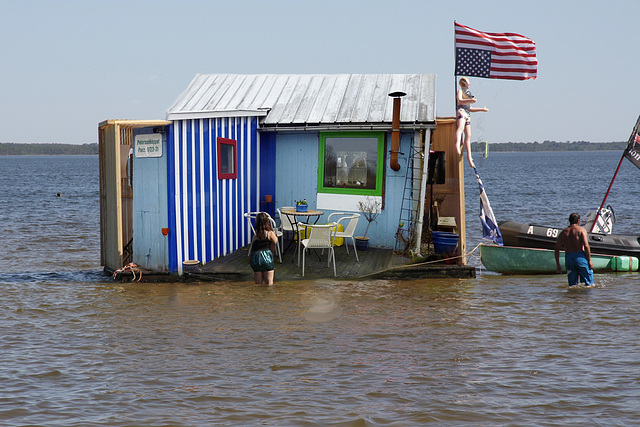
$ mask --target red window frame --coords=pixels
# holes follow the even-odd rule
[[[232,139],[217,137],[217,157],[218,175],[218,179],[237,179],[237,141]],[[233,168],[233,172],[223,173],[222,170],[222,158],[221,153],[222,145],[228,145],[233,147],[232,151],[233,155],[232,164]]]

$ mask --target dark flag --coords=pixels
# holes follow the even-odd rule
[[[483,238],[490,240],[499,245],[503,246],[503,240],[487,196],[483,185],[478,173],[477,168],[473,168],[479,185],[480,193],[480,217],[483,228]]]
[[[636,167],[640,168],[640,137],[638,134],[640,123],[640,117],[639,117],[631,135],[628,143],[626,148],[624,152],[624,156],[633,163]]]
[[[455,30],[455,42],[456,54],[455,75],[502,79],[524,80],[537,78],[537,64],[536,49],[534,41],[524,36],[513,33],[486,33],[454,22]]]

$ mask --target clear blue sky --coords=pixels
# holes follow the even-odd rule
[[[595,142],[626,141],[640,112],[637,76],[640,65],[640,1],[548,0],[527,2],[459,0],[455,1],[352,0],[185,0],[181,1],[1,0],[0,31],[2,42],[0,142],[96,143],[98,123],[106,119],[164,119],[168,108],[197,73],[425,73],[437,74],[437,115],[454,115],[453,20],[485,32],[518,32],[536,41],[539,65],[537,80],[513,81],[472,78],[472,88],[480,106],[488,105],[490,112],[473,114],[473,139],[492,142],[565,141],[583,140]]]

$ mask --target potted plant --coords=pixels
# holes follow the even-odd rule
[[[296,211],[299,212],[307,212],[308,210],[308,205],[306,199],[302,199],[295,202],[296,204]]]
[[[368,230],[371,224],[381,212],[381,202],[374,198],[367,196],[365,199],[358,202],[358,208],[368,222],[364,235],[355,237],[356,241],[356,248],[360,250],[367,250],[369,243],[369,238],[365,236],[367,236]]]

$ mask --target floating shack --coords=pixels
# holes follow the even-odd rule
[[[99,123],[101,222],[101,260],[106,270],[115,270],[131,262],[149,271],[182,275],[185,261],[208,262],[249,245],[252,235],[243,213],[265,211],[276,217],[278,207],[293,206],[295,200],[306,199],[310,209],[322,210],[326,216],[333,212],[358,212],[358,202],[368,199],[379,202],[382,209],[368,235],[371,246],[395,249],[400,252],[419,252],[430,237],[430,229],[440,228],[455,231],[461,238],[452,260],[465,265],[465,244],[464,187],[462,164],[453,147],[455,124],[452,119],[435,119],[435,76],[430,74],[379,74],[295,75],[273,74],[242,75],[234,74],[205,74],[196,76],[167,112],[166,120],[109,120]],[[368,222],[362,217],[355,234],[363,234]]]

